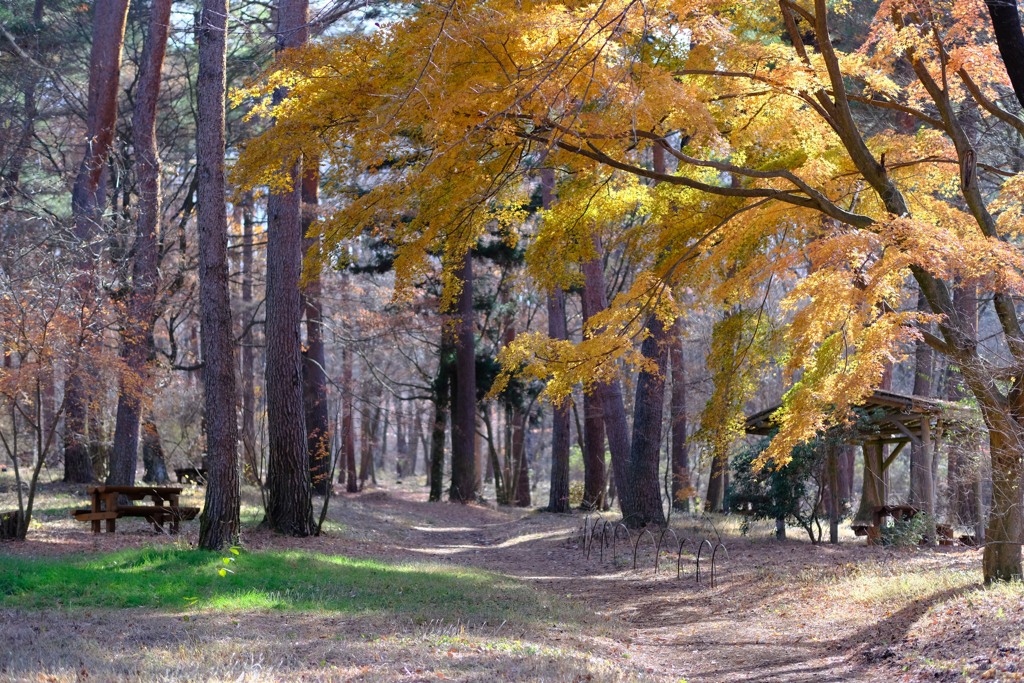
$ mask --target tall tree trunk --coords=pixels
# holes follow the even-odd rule
[[[408,445],[408,472],[403,472],[403,476],[414,477],[416,474],[420,436],[422,431],[422,419],[421,412],[419,408],[419,401],[412,404],[413,416],[413,422],[411,430],[407,437]]]
[[[641,345],[641,353],[645,359],[654,363],[658,367],[655,371],[642,370],[637,378],[630,457],[631,486],[636,506],[635,514],[640,518],[639,526],[650,524],[664,525],[665,520],[661,497],[661,488],[658,474],[660,459],[665,387],[665,371],[668,365],[668,338],[671,332],[655,314],[646,322],[649,335]]]
[[[72,191],[72,210],[75,236],[82,252],[79,264],[81,272],[76,292],[84,302],[92,302],[97,296],[92,276],[98,254],[94,242],[101,223],[102,201],[101,183],[115,132],[121,58],[129,0],[96,0],[93,6],[93,35],[90,59],[85,150]],[[66,383],[65,406],[65,481],[90,482],[94,480],[88,449],[84,439],[89,400],[79,366],[74,366]]]
[[[596,385],[593,390],[600,403],[608,446],[611,453],[612,467],[620,508],[627,526],[640,527],[644,522],[637,501],[630,474],[630,451],[629,434],[620,381],[616,378]],[[605,286],[602,260],[600,256],[603,252],[600,240],[595,234],[594,243],[598,256],[583,266],[585,307],[588,318],[606,309],[608,305]]]
[[[512,443],[514,468],[513,476],[516,480],[514,504],[518,507],[529,507],[531,503],[531,497],[526,443],[527,429],[527,413],[521,409],[514,409],[513,414],[513,445]]]
[[[269,457],[267,483],[268,490],[266,520],[270,528],[284,534],[301,537],[310,535],[314,528],[303,400],[300,329],[302,312],[300,281],[302,254],[301,189],[301,164],[297,161],[289,171],[290,190],[271,193],[268,198],[267,278],[266,291],[266,364],[265,371]],[[280,0],[278,7],[277,51],[304,45],[308,35],[308,0]],[[286,93],[280,90],[274,94],[277,101],[286,97]]]
[[[570,423],[569,406],[565,403],[552,408],[552,442],[550,485],[548,511],[556,513],[570,512],[569,494],[570,484],[569,460],[570,456]],[[556,288],[547,294],[548,334],[551,339],[568,340],[568,335],[565,311],[565,294],[562,289]],[[551,168],[541,170],[542,198],[543,208],[547,209],[551,207],[554,185],[554,173]]]
[[[594,394],[584,394],[583,399],[583,410],[584,414],[583,433],[584,493],[580,508],[585,511],[591,511],[603,509],[605,505],[605,497],[607,485],[606,470],[605,439],[603,413],[600,400]]]
[[[249,191],[245,195],[240,206],[242,214],[241,276],[242,322],[241,349],[241,416],[242,424],[241,443],[243,450],[243,471],[248,481],[257,484],[261,483],[263,474],[257,447],[255,424],[255,376],[253,320],[255,313],[253,306],[253,192]]]
[[[225,71],[228,6],[226,0],[204,0],[196,31],[199,44],[199,71],[197,79],[198,118],[197,122],[198,228],[200,292],[200,311],[206,433],[208,482],[204,507],[200,521],[199,547],[211,550],[220,549],[235,542],[239,531],[239,487],[237,457],[236,387],[227,259],[227,219],[225,201],[224,153],[225,145]]]
[[[302,298],[306,322],[306,350],[303,356],[303,387],[307,441],[312,490],[319,495],[326,495],[330,489],[331,435],[328,409],[326,364],[320,275],[318,266],[307,283]],[[308,236],[310,228],[315,219],[318,202],[319,173],[315,160],[309,160],[302,178],[302,200],[303,210],[302,231],[305,236],[305,251],[318,250],[319,238]]]
[[[342,350],[342,456],[344,464],[344,469],[342,475],[346,484],[346,492],[353,493],[358,491],[355,438],[354,411],[353,356],[351,349],[346,345]]]
[[[132,121],[133,144],[136,157],[134,165],[139,191],[131,293],[122,344],[122,354],[128,374],[120,382],[114,438],[107,483],[113,485],[134,485],[138,456],[138,445],[143,393],[149,382],[149,360],[154,354],[153,328],[157,316],[156,301],[158,280],[157,263],[158,255],[157,230],[161,214],[161,166],[156,137],[156,112],[169,27],[171,0],[155,0],[151,3],[148,33],[145,41]]]
[[[466,503],[475,500],[477,479],[476,466],[476,389],[475,366],[475,330],[473,306],[473,278],[472,255],[468,250],[464,256],[459,275],[462,282],[462,288],[458,301],[458,321],[456,329],[456,369],[454,407],[452,415],[452,470],[449,500]]]
[[[405,400],[399,396],[395,402],[395,439],[396,461],[396,474],[400,480],[405,475],[408,469],[408,452],[409,446],[407,430],[406,416],[404,410]]]
[[[438,502],[442,498],[445,452],[445,439],[450,409],[455,358],[455,345],[452,333],[448,328],[447,321],[442,321],[441,341],[439,349],[439,365],[433,385],[433,393],[435,410],[432,425],[428,467],[429,501]]]
[[[685,512],[689,512],[690,504],[691,488],[687,438],[687,395],[685,361],[682,340],[682,318],[677,318],[669,335],[669,347],[671,370],[671,395],[670,402],[671,440],[671,491],[673,508]]]
[[[934,539],[935,507],[934,481],[932,475],[934,453],[929,439],[922,438],[920,443],[911,443],[909,503],[928,514],[929,527],[927,538]],[[932,351],[923,340],[918,340],[915,349],[915,368],[913,394],[917,396],[930,397],[932,392],[933,356]],[[918,310],[926,313],[930,312],[924,293],[919,292],[917,306]],[[923,418],[923,431],[925,436],[929,435],[929,418],[926,414]]]
[[[974,527],[979,525],[978,507],[980,502],[976,494],[982,470],[978,455],[982,450],[981,445],[973,431],[954,422],[947,426],[948,460],[947,479],[949,518],[950,524]],[[977,337],[977,287],[960,284],[953,289],[953,302],[959,318],[963,320],[972,340]],[[947,368],[944,390],[944,395],[947,400],[958,402],[970,397],[971,393],[964,380],[962,370],[952,362]]]

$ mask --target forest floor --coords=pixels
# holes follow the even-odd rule
[[[180,539],[153,532],[141,520],[118,521],[118,533],[94,535],[66,515],[84,500],[84,488],[48,483],[37,505],[38,516],[27,541],[0,544],[0,680],[79,681],[83,680],[624,681],[814,681],[1024,680],[1024,590],[1019,584],[986,589],[980,585],[980,552],[969,548],[915,549],[868,548],[849,535],[838,546],[812,545],[803,537],[779,543],[759,524],[741,536],[735,519],[678,517],[671,526],[680,540],[687,539],[678,579],[676,547],[663,553],[655,574],[652,537],[641,538],[635,571],[632,544],[592,548],[588,558],[578,539],[586,517],[474,505],[428,504],[422,491],[393,486],[333,499],[324,535],[306,539],[283,538],[256,527],[258,493],[247,491],[243,548],[227,578],[215,576],[221,557],[192,554],[198,522],[187,523]],[[726,545],[727,557],[719,550],[713,587],[705,552],[699,584],[692,552],[703,537]],[[0,509],[13,508],[10,487],[0,487]],[[191,488],[189,494],[199,505],[203,491]],[[74,567],[76,573],[57,573],[61,565]],[[277,567],[278,574],[265,574],[264,565]]]

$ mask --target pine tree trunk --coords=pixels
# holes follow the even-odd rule
[[[551,472],[548,511],[555,513],[570,512],[569,494],[570,484],[570,416],[568,403],[552,407]],[[548,314],[549,336],[553,339],[568,340],[568,335],[565,316],[565,296],[563,291],[559,289],[548,294],[547,304]]]
[[[476,497],[477,474],[476,469],[476,389],[475,366],[475,330],[473,306],[473,280],[472,253],[466,252],[459,275],[463,283],[458,302],[458,312],[459,320],[456,327],[456,363],[455,392],[452,419],[452,469],[449,499],[464,503],[474,501]]]
[[[637,378],[630,457],[631,486],[636,507],[631,513],[637,516],[636,526],[645,526],[649,524],[664,525],[665,521],[658,473],[660,460],[665,387],[665,371],[668,365],[668,339],[670,331],[657,316],[652,316],[646,325],[650,335],[641,343],[641,355],[658,366],[655,371],[642,370]]]
[[[265,373],[269,456],[267,482],[266,522],[274,531],[303,538],[313,533],[313,521],[309,465],[303,405],[302,366],[300,332],[302,309],[300,282],[302,254],[301,185],[301,164],[297,161],[289,171],[290,190],[269,194],[267,209],[268,224],[266,306],[266,362]],[[307,38],[308,4],[306,0],[281,0],[278,6],[277,51],[305,44]],[[274,94],[276,101],[285,98],[287,93],[280,91]]]
[[[584,421],[583,426],[584,495],[580,508],[585,511],[591,511],[603,509],[605,505],[605,497],[607,485],[604,422],[600,399],[592,393],[583,396]]]
[[[347,493],[354,493],[358,491],[355,437],[354,412],[353,355],[351,349],[346,345],[342,350],[342,456],[344,464],[343,472],[340,476],[344,478]]]
[[[422,431],[422,419],[418,400],[413,405],[413,411],[414,417],[411,431],[408,436],[408,472],[404,476],[414,477],[416,474],[420,436]]]
[[[157,229],[161,213],[161,168],[156,137],[156,112],[169,27],[171,0],[152,0],[148,33],[145,41],[132,121],[133,144],[136,156],[135,171],[139,193],[131,293],[122,344],[122,356],[130,377],[121,379],[118,400],[114,438],[107,484],[116,485],[133,485],[135,481],[143,392],[149,381],[149,360],[154,354],[153,330],[156,317],[157,273],[158,248]]]
[[[72,210],[75,236],[82,252],[78,265],[81,272],[76,288],[78,297],[90,304],[98,297],[92,275],[98,253],[94,242],[101,223],[103,192],[101,186],[115,132],[121,58],[129,0],[97,0],[94,4],[92,45],[90,58],[85,150],[72,191]],[[82,436],[86,433],[87,406],[90,401],[83,378],[78,375],[85,370],[75,365],[66,381],[65,408],[65,481],[92,482],[94,477],[88,448]]]
[[[204,507],[200,520],[199,547],[210,550],[220,549],[236,542],[239,530],[239,490],[237,452],[236,390],[233,353],[233,329],[230,305],[227,257],[227,225],[223,155],[225,144],[225,68],[228,7],[226,0],[204,0],[196,30],[199,46],[199,69],[197,85],[198,240],[203,371],[208,481]]]
[[[305,286],[302,299],[306,323],[306,349],[303,355],[303,388],[307,445],[312,490],[319,495],[326,495],[330,489],[331,439],[327,394],[326,355],[323,334],[323,319],[320,275],[317,267]],[[302,180],[302,197],[303,209],[302,232],[306,236],[314,220],[318,201],[319,175],[315,160],[310,160],[307,165]],[[304,246],[307,251],[316,249],[320,241],[316,238],[306,237]]]
[[[439,349],[439,361],[437,373],[433,384],[434,414],[432,426],[428,467],[429,501],[438,502],[442,499],[445,452],[445,440],[452,392],[455,346],[453,336],[447,326],[447,321],[442,321],[441,341]]]
[[[513,409],[513,442],[512,446],[514,463],[514,476],[516,480],[514,504],[518,507],[529,507],[531,503],[531,494],[530,490],[526,443],[527,415],[522,409]]]
[[[671,461],[672,465],[671,490],[673,508],[685,512],[689,512],[691,488],[687,438],[687,395],[685,361],[682,340],[682,319],[677,318],[669,335],[669,346],[671,370],[671,396],[670,400],[671,422]]]

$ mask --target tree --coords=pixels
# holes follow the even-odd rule
[[[93,7],[93,33],[89,72],[88,99],[84,152],[73,187],[71,201],[75,237],[79,243],[81,276],[77,288],[84,306],[90,306],[99,294],[91,275],[99,255],[95,241],[102,221],[103,201],[104,194],[101,179],[113,143],[117,116],[117,100],[122,53],[129,0],[97,0]],[[65,481],[92,482],[94,477],[85,437],[89,398],[82,379],[77,373],[69,375],[66,384],[64,441]]]
[[[807,265],[781,298],[779,366],[792,383],[777,418],[781,432],[763,458],[785,464],[794,446],[840,420],[880,382],[888,361],[919,337],[960,367],[989,427],[994,493],[984,564],[986,581],[1021,576],[1021,442],[1024,437],[1024,392],[1015,389],[1024,343],[1012,297],[1024,291],[1024,258],[1008,241],[1021,221],[1022,181],[1009,166],[1004,146],[986,146],[962,123],[963,110],[1004,131],[1024,131],[1024,124],[992,101],[994,46],[987,39],[980,4],[952,14],[925,2],[910,12],[887,2],[847,54],[832,44],[828,3],[781,3],[777,10],[737,3],[654,7],[622,1],[591,8],[493,2],[424,8],[392,30],[355,37],[297,55],[251,93],[258,96],[286,77],[299,104],[279,113],[275,129],[248,146],[242,175],[265,176],[254,159],[323,152],[340,186],[354,174],[372,173],[379,184],[323,221],[327,244],[372,228],[412,206],[416,216],[391,226],[399,291],[416,275],[437,244],[467,244],[466,231],[479,233],[490,220],[508,224],[525,190],[521,173],[540,155],[566,172],[556,209],[566,220],[545,220],[547,240],[534,239],[526,258],[548,265],[546,283],[573,281],[573,269],[594,259],[593,233],[639,211],[651,217],[631,246],[646,269],[574,349],[531,334],[506,356],[510,370],[548,377],[549,392],[565,397],[577,381],[604,391],[590,376],[608,377],[620,361],[644,365],[632,341],[639,334],[636,313],[665,287],[688,287],[724,311],[738,305],[755,312],[798,263]],[[975,343],[953,305],[950,282],[973,282],[992,300],[1002,360]],[[623,484],[621,422],[602,400],[624,512],[631,494]],[[917,282],[937,323],[938,335],[923,329],[924,315],[902,306],[909,277]],[[628,189],[630,196],[594,220],[586,201],[600,197],[610,183]],[[646,163],[656,146],[679,165],[661,174]],[[896,122],[902,115],[915,118],[913,135]],[[638,183],[639,178],[661,181],[655,188]]]
[[[153,330],[157,316],[158,254],[157,230],[162,210],[161,181],[161,166],[156,137],[156,115],[162,70],[170,22],[171,0],[153,0],[151,7],[141,69],[136,90],[132,122],[133,144],[136,156],[134,165],[139,191],[132,277],[122,350],[126,371],[120,382],[114,440],[107,483],[117,485],[134,485],[138,456],[139,433],[144,391],[148,384],[147,365],[155,354]]]
[[[457,310],[458,318],[455,324],[455,371],[453,379],[454,385],[451,419],[452,443],[452,470],[449,500],[465,503],[475,501],[477,492],[476,449],[476,383],[475,326],[473,308],[473,276],[472,255],[467,252],[461,256],[462,264],[459,273],[461,284]]]
[[[227,223],[224,168],[225,65],[228,9],[226,0],[203,0],[196,31],[199,48],[199,70],[197,78],[197,122],[196,135],[198,190],[198,213],[200,308],[208,482],[200,525],[199,546],[212,551],[235,543],[239,532],[238,430],[236,412],[236,388],[227,260]]]
[[[267,481],[267,522],[272,529],[289,535],[308,536],[313,532],[313,524],[309,459],[304,414],[300,325],[303,310],[299,285],[303,250],[301,206],[302,201],[301,160],[296,159],[288,168],[286,185],[273,189],[268,200],[268,219],[266,321],[266,375],[269,458]],[[277,46],[279,51],[303,45],[308,37],[308,2],[304,0],[282,0],[278,6]],[[275,96],[282,101],[287,94],[280,88]]]

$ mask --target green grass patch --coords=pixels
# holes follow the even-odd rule
[[[434,618],[530,621],[548,617],[553,613],[546,597],[509,578],[477,570],[425,564],[399,564],[295,551],[243,553],[230,567],[234,573],[221,577],[217,570],[225,566],[221,554],[177,548],[149,548],[123,551],[73,560],[4,558],[4,571],[0,575],[0,606],[33,609],[64,608],[119,608],[142,607],[169,610],[191,607],[224,611],[267,609],[303,612],[322,611],[365,614],[380,613],[401,614],[418,622]]]

